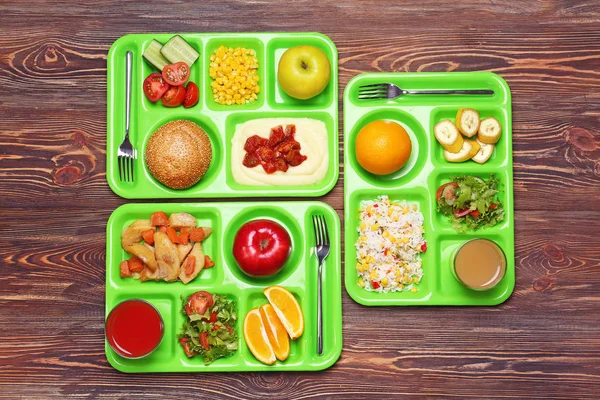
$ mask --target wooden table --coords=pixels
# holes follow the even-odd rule
[[[414,1],[278,1],[116,2],[100,0],[83,6],[80,2],[3,0],[0,9],[0,193],[0,398],[185,398],[418,398],[596,398],[600,397],[600,5],[597,1],[462,1],[458,2]],[[343,354],[333,368],[317,373],[190,374],[126,375],[113,370],[104,357],[105,224],[112,210],[126,201],[113,194],[106,183],[106,56],[111,43],[126,32],[319,31],[331,37],[339,49],[340,100],[345,84],[356,74],[367,71],[458,71],[489,70],[501,74],[512,88],[514,113],[514,158],[517,285],[511,298],[501,306],[490,308],[368,308],[358,305],[343,292]],[[321,199],[343,214],[342,177],[333,191]]]

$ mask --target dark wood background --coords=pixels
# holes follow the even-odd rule
[[[2,0],[0,4],[0,326],[0,398],[153,398],[170,399],[193,398],[396,398],[553,398],[598,399],[600,395],[600,5],[597,0],[577,1],[366,1],[155,1],[133,2],[102,0],[88,2]],[[363,308],[343,293],[343,354],[333,368],[317,373],[189,374],[125,375],[109,367],[104,355],[105,224],[112,210],[126,202],[111,192],[105,180],[106,92],[106,56],[112,41],[129,32],[209,32],[213,31],[319,31],[332,37],[339,50],[340,100],[345,83],[357,73],[368,71],[458,71],[489,70],[501,74],[512,88],[514,113],[514,157],[517,284],[513,295],[505,304],[492,308]],[[343,213],[342,176],[334,190],[322,199]]]

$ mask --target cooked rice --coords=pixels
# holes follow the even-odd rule
[[[360,215],[360,221],[358,229],[359,236],[356,245],[357,262],[356,266],[359,277],[359,285],[368,291],[384,292],[407,291],[416,292],[418,284],[423,276],[422,263],[420,255],[425,245],[425,241],[423,237],[423,215],[418,209],[417,203],[410,205],[405,201],[390,201],[388,196],[380,196],[374,201],[362,201],[359,209]]]

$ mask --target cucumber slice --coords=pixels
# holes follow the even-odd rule
[[[169,62],[161,53],[161,49],[163,46],[157,40],[153,40],[143,54],[143,58],[147,60],[151,64],[161,71],[165,66],[169,64]]]
[[[160,50],[163,56],[172,63],[185,62],[190,68],[195,61],[196,61],[200,54],[182,38],[178,35],[171,38]]]

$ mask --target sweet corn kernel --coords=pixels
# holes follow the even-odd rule
[[[378,230],[380,226],[378,223],[376,223],[371,226],[371,230],[374,231]]]
[[[417,289],[418,288],[415,287],[411,288],[411,292],[414,293],[418,292],[417,291]]]
[[[382,235],[384,238],[388,238],[390,235],[389,231],[385,230]]]
[[[397,239],[395,238],[397,237],[391,236],[390,235],[389,239],[391,243],[395,243]]]
[[[407,244],[409,241],[409,237],[405,236],[403,237],[401,238],[403,239],[401,239],[404,244]]]
[[[409,208],[405,206],[402,211],[403,214],[407,214],[409,212]]]
[[[210,57],[209,74],[213,81],[211,85],[213,92],[213,98],[216,103],[229,105],[234,104],[243,104],[257,100],[257,95],[260,91],[258,84],[259,78],[257,74],[258,62],[255,51],[251,49],[239,48],[228,48],[221,46],[214,51]]]
[[[397,215],[393,217],[393,220],[396,222],[400,221],[399,220],[399,215],[398,217]]]
[[[401,282],[398,286],[399,290],[403,290],[404,288],[404,286]]]
[[[418,284],[420,280],[419,278],[415,276],[414,278],[413,276],[413,283],[417,284],[417,282]]]
[[[387,286],[389,281],[387,276],[383,278],[381,282],[381,283],[383,286]]]
[[[391,217],[392,215],[394,210],[391,208],[389,208],[387,213],[388,217]]]
[[[373,207],[369,205],[370,206],[367,206],[366,210],[368,213],[372,213],[373,209]]]
[[[374,279],[377,277],[377,273],[374,269],[373,272],[372,270],[369,276],[369,279],[373,280]]]
[[[365,284],[363,279],[360,279],[358,282],[358,284],[359,286],[364,288]]]
[[[366,228],[366,224],[365,222],[361,222],[360,225],[360,229],[363,230]]]

